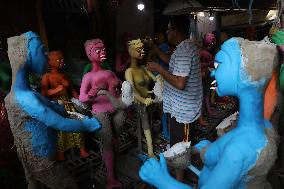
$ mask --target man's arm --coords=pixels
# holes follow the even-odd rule
[[[154,45],[154,41],[151,39],[147,40],[144,42],[148,43],[149,47],[154,51],[165,64],[169,64],[170,60],[170,55],[166,53],[164,53],[155,43]]]
[[[155,62],[148,62],[147,67],[148,70],[151,71],[155,71],[160,73],[164,79],[177,89],[182,90],[184,89],[186,85],[187,77],[177,76],[172,74],[157,63]]]
[[[159,48],[157,47],[159,46],[153,45],[153,49],[154,51],[165,64],[169,64],[170,60],[170,55],[165,53]]]

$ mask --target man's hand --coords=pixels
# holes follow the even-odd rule
[[[159,72],[160,66],[158,63],[151,61],[147,63],[147,70],[154,72],[155,71]]]
[[[144,40],[145,45],[146,43],[151,49],[154,45],[154,42],[151,37],[147,36],[146,36]]]

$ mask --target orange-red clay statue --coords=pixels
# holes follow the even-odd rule
[[[46,96],[53,100],[57,100],[65,106],[66,111],[74,112],[75,110],[72,104],[69,103],[71,97],[78,98],[78,94],[72,87],[70,81],[66,75],[60,71],[61,67],[64,66],[64,59],[63,55],[61,51],[51,51],[48,56],[49,59],[48,63],[51,68],[50,72],[43,75],[42,81],[42,95]],[[59,132],[58,137],[59,137],[57,145],[58,151],[58,160],[65,160],[64,152],[72,147],[76,147],[80,149],[80,153],[81,157],[88,157],[89,155],[86,150],[84,146],[82,133],[73,133]]]

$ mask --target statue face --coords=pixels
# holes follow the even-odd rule
[[[235,39],[230,39],[223,44],[220,51],[219,51],[215,57],[215,69],[212,73],[212,76],[215,76],[216,82],[216,86],[217,84],[216,90],[219,96],[237,96],[237,92],[238,92],[237,88],[239,80],[239,66],[242,60],[241,57],[241,50],[239,46],[238,41]]]
[[[39,36],[32,32],[27,32],[26,35],[28,42],[28,62],[27,62],[32,72],[36,73],[37,74],[43,74],[46,70],[47,64],[46,66],[47,60],[47,53],[46,49]]]
[[[49,53],[48,57],[49,61],[48,62],[51,67],[61,68],[62,67],[66,64],[64,64],[64,59],[63,55],[61,51],[53,51]]]
[[[214,34],[210,33],[209,33],[205,35],[204,38],[204,45],[209,48],[214,47],[212,46],[216,45],[216,39]]]
[[[142,41],[139,39],[135,40],[133,40],[128,42],[129,47],[128,50],[130,56],[137,59],[142,60],[145,54],[144,55],[144,50]]]
[[[90,40],[85,43],[85,47],[86,53],[90,61],[95,62],[102,63],[106,58],[106,54],[105,47],[103,43],[100,39],[93,39],[95,40]]]

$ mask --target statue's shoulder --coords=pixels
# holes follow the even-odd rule
[[[127,69],[126,69],[125,73],[130,73],[134,71],[134,69],[133,68],[129,68]]]

